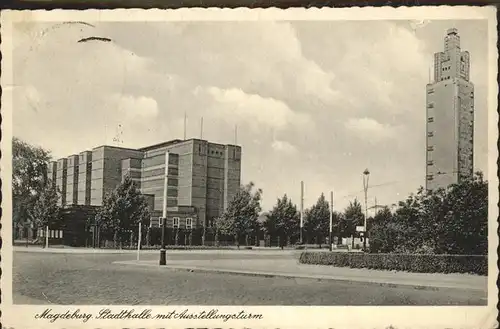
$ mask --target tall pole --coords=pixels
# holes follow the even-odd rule
[[[333,191],[331,191],[330,200],[330,213],[329,232],[329,248],[331,252],[333,248],[332,234],[333,224],[333,213],[334,209],[333,202]]]
[[[163,209],[162,218],[160,219],[162,222],[161,246],[160,253],[160,265],[166,265],[166,256],[165,237],[167,213],[168,181],[169,154],[167,150],[165,153],[165,165],[164,178]]]
[[[200,128],[200,138],[202,141],[203,137],[203,117],[201,117]]]
[[[187,122],[187,115],[185,111],[184,116],[184,133],[183,137],[185,141],[186,140],[186,136]]]
[[[49,228],[47,224],[46,228],[45,241],[45,248],[48,248],[49,244]]]
[[[97,228],[97,248],[100,248],[100,224],[98,221]]]
[[[139,261],[140,257],[140,253],[141,243],[142,223],[139,223],[138,226],[138,238],[137,255],[137,261]]]
[[[305,182],[301,181],[301,190],[300,209],[300,240],[301,244],[304,244],[304,238],[303,234],[304,228],[304,207],[303,203],[304,199],[304,183]]]
[[[370,173],[367,168],[363,173],[363,182],[365,201],[365,209],[364,228],[363,247],[364,251],[366,251],[366,247],[367,231],[367,221],[368,213],[367,208],[368,210],[367,201],[367,190],[368,192],[369,175]]]

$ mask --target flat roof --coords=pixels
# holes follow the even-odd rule
[[[224,146],[230,146],[239,147],[241,146],[230,144],[223,144],[219,143],[211,142],[207,140],[196,138],[191,138],[184,140],[180,139],[176,139],[151,145],[152,146],[148,146],[140,148],[137,150],[143,151],[147,151],[155,149],[172,145],[195,141],[206,142],[210,144]]]
[[[101,145],[96,147],[95,146],[92,150],[98,149],[99,148],[106,147],[110,148],[126,150],[133,151],[140,151],[140,150],[132,148],[121,147],[117,146],[107,145]]]
[[[175,139],[173,140],[172,140],[155,144],[148,146],[142,147],[136,150],[143,151],[148,151],[157,148],[163,147],[180,143],[187,141],[188,140]]]
[[[143,152],[152,150],[163,147],[194,141],[201,141],[216,145],[225,146],[241,147],[242,146],[231,144],[224,144],[212,142],[206,140],[195,138],[192,138],[184,140],[180,139],[176,139],[163,142],[143,147],[137,148],[130,148],[117,146],[107,145],[102,145],[95,147],[91,150],[87,150],[80,152],[80,154],[90,152],[93,150],[105,147],[124,150],[133,151]],[[74,156],[78,156],[78,154],[74,154],[67,157],[58,159],[57,161],[68,158]]]

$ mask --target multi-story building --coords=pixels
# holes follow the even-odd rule
[[[152,211],[154,221],[162,216],[165,185],[165,165],[168,160],[167,199],[167,227],[196,228],[211,226],[214,219],[222,213],[239,189],[241,168],[241,147],[233,145],[224,145],[197,139],[174,140],[138,149],[134,149],[111,146],[102,146],[54,162],[49,165],[49,178],[54,179],[56,187],[61,191],[60,204],[66,207],[75,206],[101,206],[106,195],[119,185],[128,174],[146,197]]]
[[[456,28],[452,28],[447,31],[444,41],[444,51],[434,54],[434,82],[427,84],[426,93],[427,120],[426,127],[426,190],[432,190],[438,188],[445,188],[451,184],[458,182],[473,175],[473,143],[474,121],[474,86],[470,79],[470,57],[468,51],[462,51],[460,47],[460,37]]]

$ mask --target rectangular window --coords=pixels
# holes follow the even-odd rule
[[[433,117],[429,117],[427,120],[429,124],[430,123],[434,122],[434,121]]]
[[[186,218],[186,228],[188,229],[192,229],[192,218]]]
[[[428,104],[428,108],[434,108],[434,104],[435,103],[431,102]]]
[[[434,150],[433,146],[428,146],[427,149],[427,151],[433,151]]]
[[[431,174],[432,175],[427,175],[427,178],[426,176],[427,180],[433,180],[433,175]]]
[[[174,217],[173,220],[173,226],[174,228],[179,227],[179,217]]]
[[[430,132],[428,132],[427,135],[429,137],[433,137],[434,135],[432,131]]]
[[[434,93],[434,89],[429,89],[428,92],[428,94],[433,94]]]
[[[433,161],[432,160],[428,160],[430,161],[427,161],[427,165],[432,166],[433,165]]]

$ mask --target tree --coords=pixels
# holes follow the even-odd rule
[[[318,243],[320,247],[324,238],[329,230],[329,223],[330,211],[329,204],[326,200],[323,192],[315,204],[309,209],[305,213],[305,228],[309,235],[315,237],[316,243]]]
[[[422,187],[416,193],[409,196],[406,200],[399,203],[399,207],[392,216],[386,213],[378,214],[374,220],[374,226],[370,232],[370,252],[424,253],[447,254],[487,254],[488,194],[488,183],[484,181],[481,173],[476,173],[474,177],[452,185],[445,189],[441,189],[425,192]],[[377,218],[383,215],[383,219]]]
[[[37,227],[44,227],[56,225],[61,222],[60,212],[60,208],[58,205],[59,194],[56,188],[52,184],[47,184],[41,192],[37,196],[34,202],[33,207],[30,213],[30,216]]]
[[[364,219],[365,215],[363,213],[362,207],[360,203],[357,199],[353,199],[355,200],[350,202],[348,207],[345,209],[344,214],[343,228],[344,232],[343,232],[345,237],[354,236],[356,231],[356,226],[360,226],[364,223]]]
[[[31,224],[36,225],[32,222],[30,214],[33,210],[34,204],[37,197],[47,184],[47,164],[50,159],[50,152],[40,147],[31,145],[15,137],[12,142],[12,164],[13,166],[12,179],[13,227],[13,232],[16,232],[18,227],[25,227]]]
[[[388,207],[384,207],[383,209],[377,212],[371,220],[371,226],[368,231],[370,239],[369,251],[373,253],[386,253],[395,250],[395,246],[400,243],[398,242],[404,235],[404,228],[400,223],[394,222],[392,213]]]
[[[121,184],[108,194],[107,194],[99,211],[98,216],[101,222],[103,230],[108,233],[112,233],[115,247],[117,246],[118,242],[121,244],[123,237],[123,233],[128,230],[132,230],[136,228],[139,223],[143,223],[150,217],[150,213],[146,199],[141,193],[131,178],[127,175]]]
[[[268,234],[279,236],[279,246],[283,248],[288,243],[290,238],[298,234],[299,227],[300,215],[295,204],[285,195],[280,199],[278,199],[276,204],[269,214],[267,214],[266,219],[263,224]]]
[[[436,239],[435,248],[435,253],[458,254],[487,254],[488,203],[488,183],[484,181],[482,173],[478,172],[474,177],[451,186],[446,195],[440,212],[442,215],[441,220],[438,225],[439,235]]]
[[[257,221],[261,208],[260,201],[261,203],[262,190],[260,189],[253,191],[255,183],[251,182],[245,186],[241,186],[239,190],[231,201],[230,201],[226,210],[220,217],[216,219],[216,226],[218,231],[223,234],[235,236],[234,237],[238,247],[240,242],[240,237],[245,236],[248,244],[248,236],[253,233],[258,225]]]

